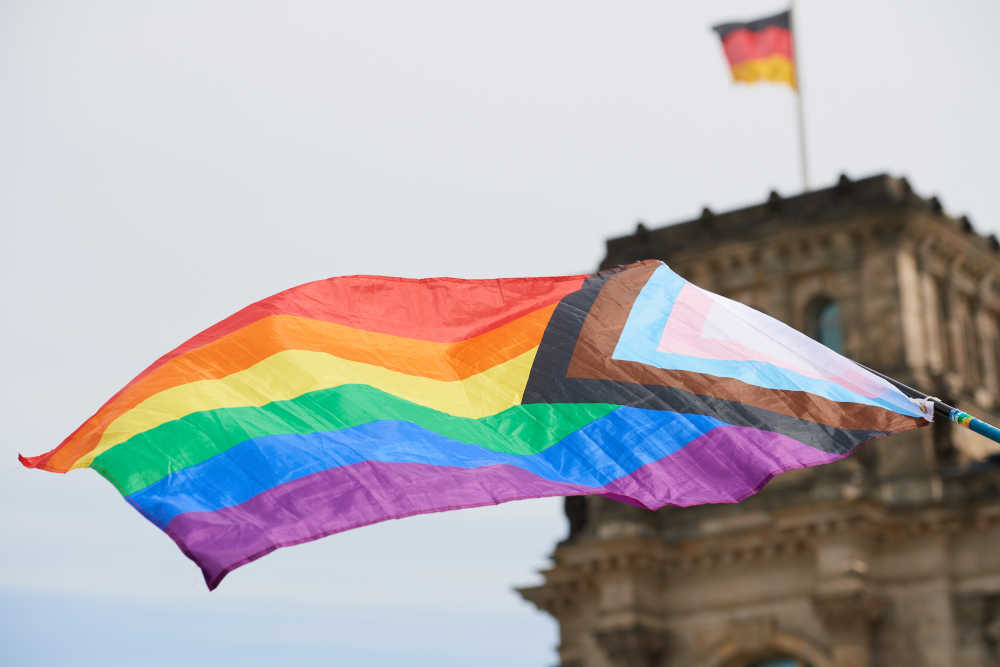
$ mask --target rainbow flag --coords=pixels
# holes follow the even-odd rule
[[[749,83],[767,81],[787,84],[795,90],[797,86],[795,68],[794,43],[790,22],[791,14],[789,10],[775,15],[747,22],[731,22],[712,26],[721,41],[734,81]]]
[[[201,569],[211,589],[229,572],[273,550],[386,519],[535,497],[597,494],[647,508],[738,501],[758,491],[778,472],[835,461],[870,439],[924,425],[920,409],[891,385],[791,328],[748,307],[695,287],[658,262],[649,261],[594,275],[485,280],[340,277],[306,284],[257,302],[199,334],[151,364],[52,452],[21,460],[26,465],[60,473],[90,466],[115,485],[133,507],[166,532]]]

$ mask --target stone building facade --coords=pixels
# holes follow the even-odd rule
[[[1000,460],[992,443],[945,421],[929,427],[872,442],[837,464],[783,474],[757,495],[740,504],[674,508],[651,512],[597,497],[567,498],[570,535],[557,546],[542,584],[519,592],[560,623],[560,667],[883,667],[980,667],[1000,664]],[[968,219],[946,216],[938,199],[915,196],[906,180],[879,175],[784,199],[773,193],[764,204],[717,215],[706,209],[698,219],[657,229],[639,226],[633,235],[609,240],[604,267],[657,257],[694,283],[749,304],[815,336],[853,358],[993,422],[1000,417],[1000,252],[996,238],[976,235]]]

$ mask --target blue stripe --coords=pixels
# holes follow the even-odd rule
[[[688,282],[664,265],[656,270],[641,290],[631,310],[620,338],[612,355],[613,359],[637,362],[664,369],[686,371],[736,379],[752,385],[770,389],[804,391],[836,401],[857,403],[879,407],[919,418],[922,413],[904,396],[887,385],[886,394],[876,397],[869,397],[851,390],[833,381],[811,377],[763,361],[732,361],[709,359],[658,351],[660,339],[680,291]],[[775,320],[794,335],[806,336]]]
[[[520,455],[498,452],[448,438],[410,422],[384,420],[342,430],[308,434],[282,434],[248,440],[200,464],[175,472],[154,484],[129,496],[128,500],[162,529],[178,514],[195,511],[212,511],[242,503],[269,489],[316,472],[366,461],[405,462],[471,468],[500,464],[513,465],[552,481],[599,487],[673,453],[691,441],[725,422],[707,416],[623,407],[591,423],[536,455]]]

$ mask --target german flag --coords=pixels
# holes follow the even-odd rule
[[[784,83],[795,89],[796,81],[793,40],[790,24],[790,10],[775,15],[748,22],[733,22],[716,25],[712,28],[720,37],[725,55],[730,65],[734,81],[750,83],[765,81]]]

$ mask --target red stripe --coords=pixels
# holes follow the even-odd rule
[[[364,275],[330,278],[294,287],[257,302],[205,330],[157,360],[138,377],[142,376],[173,358],[211,342],[264,317],[277,314],[293,315],[345,325],[364,330],[429,341],[446,342],[460,341],[481,334],[559,300],[582,286],[585,275],[538,278],[518,278],[471,280],[448,278],[413,279]]]
[[[790,30],[774,26],[770,26],[762,30],[756,32],[745,29],[738,29],[728,34],[722,41],[724,52],[730,65],[734,66],[746,61],[763,58],[774,55],[786,56],[789,60],[794,60],[792,37]]]
[[[107,401],[97,412],[51,452],[32,457],[18,456],[25,467],[40,467],[62,472],[93,446],[92,440],[99,437],[106,423],[94,432],[94,423],[127,389],[172,359],[212,342],[265,317],[278,314],[294,315],[402,337],[439,342],[458,342],[480,335],[558,301],[567,294],[581,288],[586,275],[573,276],[469,280],[449,278],[412,279],[374,276],[347,276],[312,282],[289,289],[255,303],[207,329],[158,359]],[[47,467],[51,457],[81,438],[86,446],[56,468]]]

